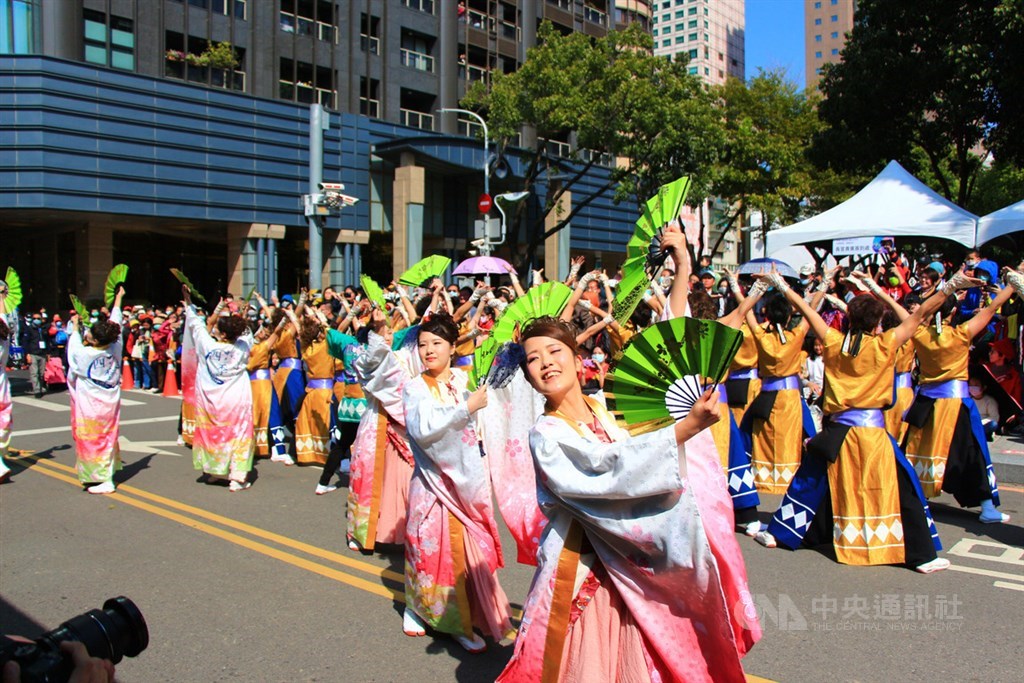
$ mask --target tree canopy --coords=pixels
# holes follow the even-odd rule
[[[855,21],[839,63],[826,65],[821,87],[824,98],[819,113],[826,124],[815,141],[814,156],[820,167],[874,173],[890,159],[898,159],[947,197],[961,206],[968,205],[978,176],[989,153],[1019,160],[1024,157],[1024,98],[1020,61],[1024,51],[1024,20],[1021,16],[1022,0],[930,0],[927,4],[910,0],[861,0],[857,5]]]

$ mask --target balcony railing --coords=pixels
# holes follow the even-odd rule
[[[521,31],[513,22],[502,20],[500,23],[501,29],[500,29],[502,37],[518,41],[521,41]]]
[[[380,54],[380,41],[378,37],[374,36],[369,36],[365,34],[361,34],[360,37],[361,44],[360,46],[362,51],[368,51],[374,54]]]
[[[434,130],[434,116],[430,114],[404,108],[400,110],[400,118],[402,124],[410,127],[414,127],[426,130]]]
[[[379,100],[362,97],[360,99],[360,114],[374,118],[379,118],[380,106]]]
[[[459,134],[467,137],[478,138],[482,138],[482,127],[478,122],[459,117],[458,122],[458,126],[457,126]]]
[[[400,48],[400,55],[402,65],[422,71],[433,73],[434,69],[434,58],[429,55],[405,48]]]
[[[315,33],[319,40],[338,43],[338,32],[336,26],[326,22],[318,21],[281,10],[279,14],[279,21],[280,29],[284,32],[311,36]]]
[[[572,7],[572,0],[547,0],[548,4],[554,5],[566,11],[571,11]]]
[[[569,143],[552,140],[547,140],[545,146],[545,151],[549,154],[556,156],[567,158],[571,157],[571,147]]]
[[[488,78],[489,70],[483,67],[472,65],[468,65],[465,67],[466,71],[466,78],[470,81],[486,81]]]
[[[476,10],[470,9],[466,11],[467,18],[467,22],[471,27],[487,31],[492,24],[492,19],[486,14]]]
[[[316,99],[319,104],[330,109],[335,109],[335,104],[336,92],[332,90],[321,88],[316,88]]]
[[[603,26],[608,26],[608,15],[604,12],[596,8],[584,5],[584,20]]]
[[[434,14],[434,0],[403,0],[403,4],[412,9],[424,12],[430,14]]]

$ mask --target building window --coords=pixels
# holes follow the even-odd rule
[[[677,19],[681,19],[685,17],[685,10],[677,10],[675,14],[675,18]]]
[[[704,74],[705,76],[709,76],[710,74],[710,69],[707,67],[705,67],[704,70]]]
[[[839,50],[837,48],[833,48],[831,51],[831,53],[833,56],[837,56],[839,54]]]
[[[822,42],[822,36],[819,34],[814,37],[815,42]]]
[[[671,21],[671,15],[669,14],[665,14],[661,17],[662,23]]]
[[[659,33],[658,29],[654,28],[652,32],[653,37],[658,37]]]
[[[134,42],[133,22],[128,19],[111,15],[108,19],[106,14],[86,9],[83,11],[84,25],[84,60],[91,63],[126,70],[134,70]]]
[[[830,4],[834,6],[838,4],[838,0],[831,0],[830,3]]]
[[[329,108],[335,108],[334,72],[327,67],[315,66],[307,62],[295,61],[285,58],[280,58],[279,93],[280,99],[288,100],[308,104],[318,103]]]
[[[670,47],[671,45],[671,39],[664,39],[662,42],[662,47]]]
[[[360,38],[361,44],[360,49],[365,52],[369,52],[373,54],[380,54],[380,18],[363,13],[361,16],[361,31]]]
[[[218,88],[243,92],[246,88],[245,57],[245,50],[226,43],[212,45],[207,39],[190,36],[186,39],[181,33],[166,31],[165,36],[165,76]]]
[[[680,35],[675,38],[675,43],[678,44],[682,44],[685,42],[684,37]]]
[[[692,66],[688,68],[688,73],[692,75],[697,75],[698,73],[698,67],[694,66]]]
[[[374,118],[380,118],[379,80],[360,77],[360,114]]]
[[[36,52],[39,39],[38,34],[39,0],[0,0],[0,54],[31,54]]]
[[[403,0],[403,3],[409,8],[430,14],[434,14],[434,0]]]
[[[830,21],[834,23],[838,21],[838,15],[831,15],[830,20]]]
[[[819,26],[823,23],[822,22],[821,18],[816,18],[814,21],[814,25]]]
[[[697,20],[690,20],[688,23],[688,28],[697,28]]]
[[[316,36],[317,40],[338,43],[338,34],[334,3],[321,1],[313,2],[302,2],[298,0],[281,0],[279,15],[279,27],[282,32],[303,35]]]
[[[688,39],[691,41],[696,41],[698,37],[698,33],[693,33],[689,34]]]
[[[668,34],[672,32],[673,27],[671,25],[669,26],[664,26],[662,29],[662,33],[663,35]]]
[[[696,15],[697,13],[697,7],[690,7],[688,10],[688,15]]]
[[[821,9],[822,4],[820,1],[814,3],[814,9]]]
[[[696,49],[692,49],[688,51],[688,56],[690,60],[694,60],[697,59],[698,55],[698,50]]]
[[[833,39],[837,39],[838,37],[838,32],[832,32],[829,36]]]
[[[816,51],[815,54],[815,58],[819,59],[822,58],[822,52],[820,51]]]

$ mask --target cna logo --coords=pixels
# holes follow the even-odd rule
[[[753,595],[748,591],[744,590],[732,609],[734,618],[747,629],[751,629],[759,623],[764,627],[770,625],[782,631],[808,631],[808,622],[796,604],[789,595],[781,594],[774,601],[770,596],[762,594]]]
[[[207,367],[211,378],[217,384],[224,384],[226,379],[238,364],[237,351],[232,347],[217,348],[209,352],[205,358]]]
[[[110,389],[120,385],[121,373],[121,363],[110,354],[103,354],[98,356],[89,364],[86,375],[89,381],[103,388]]]

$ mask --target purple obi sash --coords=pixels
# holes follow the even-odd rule
[[[789,376],[778,378],[773,377],[762,379],[761,392],[771,392],[785,390],[800,390],[800,381],[798,375],[789,375]]]
[[[881,409],[857,409],[853,408],[837,413],[830,416],[831,421],[840,424],[852,427],[864,427],[885,428],[885,423],[884,415]]]
[[[306,386],[308,390],[327,389],[333,389],[335,378],[329,378],[327,379],[309,379]]]
[[[920,394],[932,399],[951,398],[957,398],[964,399],[969,397],[968,384],[965,380],[946,380],[948,381],[925,383],[921,384],[918,390]]]
[[[756,367],[743,370],[733,371],[728,374],[727,380],[733,380],[754,379],[758,378],[758,371]]]
[[[265,368],[261,368],[256,370],[249,373],[250,380],[256,381],[257,380],[271,380],[271,371]]]
[[[896,373],[895,380],[895,389],[908,388],[912,388],[912,372],[903,372],[901,373]]]
[[[301,363],[300,359],[296,358],[285,358],[280,360],[279,364],[279,368],[301,369]]]

